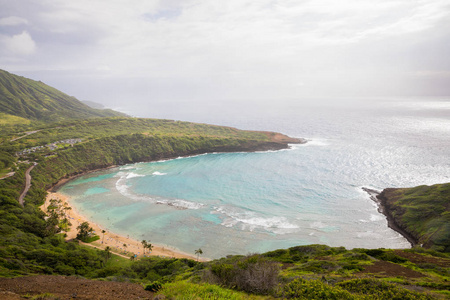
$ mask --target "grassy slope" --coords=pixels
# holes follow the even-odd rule
[[[119,116],[123,116],[123,114],[110,110],[100,110],[91,108],[79,101],[75,98],[67,95],[43,83],[22,77],[0,70],[0,112],[9,115],[35,121],[54,122],[69,119],[76,119],[98,117]],[[4,123],[8,120],[9,124],[16,124],[13,122],[23,122],[23,120],[11,117],[2,119]]]
[[[138,133],[150,136],[159,135],[184,136],[204,136],[217,137],[244,138],[265,140],[269,140],[267,134],[261,132],[245,131],[227,127],[169,120],[153,119],[130,118],[117,117],[115,118],[101,118],[54,123],[39,127],[41,131],[17,141],[14,145],[25,147],[35,145],[43,145],[47,143],[69,138],[81,138],[85,141],[105,137],[130,134]],[[22,132],[16,132],[9,135],[10,139],[21,136]]]
[[[401,299],[430,299],[426,293],[432,292],[436,295],[448,295],[449,259],[413,253],[424,257],[424,261],[403,258],[408,252],[395,252],[391,250],[349,250],[318,245],[296,247],[274,251],[254,257],[234,256],[202,264],[180,260],[158,258],[133,262],[111,260],[103,267],[101,251],[97,254],[89,249],[80,250],[76,245],[61,243],[57,237],[40,233],[47,227],[40,218],[34,218],[38,211],[35,207],[43,196],[43,188],[72,173],[112,164],[154,159],[167,154],[177,155],[191,151],[250,145],[269,142],[271,134],[236,130],[232,128],[163,120],[120,118],[107,118],[63,123],[45,128],[38,132],[6,145],[19,148],[41,144],[65,138],[80,137],[84,142],[58,151],[46,159],[47,152],[37,155],[39,165],[33,171],[34,183],[26,199],[26,208],[22,209],[17,205],[12,205],[13,198],[0,201],[0,224],[9,224],[13,226],[0,226],[0,275],[37,273],[76,274],[92,278],[105,278],[111,280],[129,280],[145,283],[156,281],[164,283],[160,294],[181,299],[188,297],[223,299],[278,298],[313,299],[323,297],[330,299]],[[16,178],[7,179],[17,181],[16,186],[23,182],[23,168]],[[385,264],[398,266],[388,272]],[[257,297],[255,293],[263,293],[267,296]],[[84,264],[82,260],[91,260],[90,264]],[[82,259],[71,260],[81,254]],[[422,292],[409,292],[406,288]]]
[[[406,231],[416,240],[418,244],[422,244],[428,248],[432,248],[443,251],[450,252],[450,183],[445,184],[438,184],[430,186],[420,186],[412,188],[392,188],[386,189],[381,193],[379,197],[387,210],[387,213],[391,215],[398,226]]]
[[[46,193],[46,189],[62,178],[90,170],[120,164],[215,151],[246,151],[283,148],[287,144],[270,142],[271,134],[237,130],[232,128],[163,120],[124,118],[104,118],[54,124],[41,127],[39,132],[32,127],[27,127],[25,131],[34,133],[26,136],[24,132],[10,133],[0,146],[0,153],[4,154],[5,163],[10,161],[11,155],[20,150],[69,138],[82,138],[82,142],[72,146],[68,145],[52,150],[45,147],[37,152],[21,157],[21,160],[35,161],[39,163],[32,171],[32,185],[25,198],[25,207],[20,206],[17,201],[24,184],[24,172],[30,165],[26,163],[18,163],[15,176],[0,180],[0,267],[10,271],[14,274],[43,273],[73,274],[86,275],[101,267],[102,263],[102,255],[85,249],[81,251],[75,244],[64,244],[56,234],[56,225],[47,221],[38,207],[42,203]],[[23,138],[10,141],[18,136]],[[4,270],[0,273],[9,273]]]
[[[234,128],[185,122],[176,122],[168,120],[125,118],[99,118],[76,121],[69,121],[45,126],[39,131],[24,137],[23,132],[11,133],[5,141],[22,136],[23,138],[10,142],[4,142],[3,147],[13,152],[66,139],[81,138],[82,142],[71,147],[65,147],[52,151],[46,148],[21,159],[37,160],[39,164],[32,174],[34,176],[42,175],[42,179],[35,185],[42,187],[41,183],[48,187],[60,179],[83,172],[115,165],[168,158],[210,152],[237,151],[249,151],[271,149],[278,149],[286,147],[286,142],[273,142],[273,133],[248,131],[239,130]]]
[[[8,125],[12,124],[23,125],[27,125],[31,123],[31,121],[27,119],[9,114],[4,113],[0,113],[0,126]]]
[[[333,248],[319,245],[295,247],[250,257],[234,256],[202,264],[184,260],[154,258],[135,262],[109,260],[105,265],[103,252],[81,247],[74,243],[65,243],[59,236],[52,233],[52,225],[46,222],[38,207],[45,195],[45,188],[63,177],[90,169],[116,164],[210,151],[253,150],[268,147],[280,147],[271,142],[272,134],[238,130],[233,128],[164,120],[121,118],[93,119],[73,122],[67,121],[74,113],[68,115],[66,109],[73,109],[63,101],[54,104],[47,96],[52,95],[53,99],[67,96],[43,84],[15,76],[1,91],[6,99],[6,109],[15,110],[29,119],[60,120],[58,124],[40,124],[40,131],[13,142],[8,140],[23,135],[17,128],[29,131],[36,129],[20,118],[22,125],[2,132],[0,151],[11,153],[30,147],[69,138],[83,138],[82,143],[52,152],[48,150],[32,155],[28,159],[39,161],[39,165],[33,171],[33,185],[26,198],[25,207],[21,207],[16,200],[24,183],[24,171],[29,166],[20,164],[15,176],[0,181],[0,275],[5,276],[42,273],[51,274],[81,275],[92,278],[107,278],[115,280],[132,280],[147,283],[157,280],[165,283],[160,293],[178,298],[187,298],[242,299],[250,298],[247,293],[230,291],[229,287],[249,292],[268,293],[269,297],[281,297],[301,299],[327,298],[334,299],[429,299],[423,292],[429,289],[448,295],[449,259],[414,253],[420,258],[408,259],[408,251],[376,250]],[[424,187],[405,193],[407,200],[420,194],[419,208],[413,209],[414,214],[409,219],[411,223],[418,217],[417,212],[427,212],[430,219],[433,215],[439,220],[431,224],[446,224],[448,214],[439,207],[448,203],[448,185],[442,185],[441,189],[428,190]],[[92,116],[75,104],[74,111],[80,118]],[[387,272],[386,264],[398,265],[399,272]],[[409,211],[416,200],[402,203]],[[428,195],[445,195],[440,201]],[[21,99],[17,108],[12,104],[14,99]],[[434,232],[431,236],[435,236],[449,229]],[[404,287],[423,293],[408,292]],[[414,271],[423,274],[416,278]],[[440,214],[433,214],[435,206]],[[66,107],[55,108],[60,104]]]

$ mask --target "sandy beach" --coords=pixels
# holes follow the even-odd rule
[[[144,257],[141,241],[134,240],[128,237],[119,235],[102,228],[98,225],[77,212],[70,204],[70,198],[63,194],[56,192],[48,192],[45,203],[40,207],[45,213],[46,211],[51,199],[60,199],[64,205],[65,202],[71,208],[67,213],[69,219],[72,225],[69,232],[67,234],[66,240],[68,240],[76,238],[77,232],[77,227],[86,220],[101,239],[85,245],[91,246],[97,248],[103,249],[109,246],[112,252],[119,255],[129,257],[134,254],[138,258]],[[163,247],[153,244],[153,248],[150,254],[146,248],[145,256],[157,256],[175,258],[183,258],[196,259],[196,257],[194,256],[179,252]],[[106,231],[103,235],[102,230]],[[127,246],[123,247],[125,243]]]

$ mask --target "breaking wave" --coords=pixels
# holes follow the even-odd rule
[[[142,177],[146,175],[142,175],[131,173],[118,172],[117,175],[119,178],[115,184],[116,189],[120,194],[129,199],[136,201],[143,201],[152,203],[157,204],[161,204],[177,208],[178,209],[199,209],[205,206],[205,205],[201,203],[197,203],[180,199],[167,199],[160,197],[156,196],[142,195],[134,193],[130,191],[130,187],[127,182],[127,179],[138,177]]]
[[[157,176],[162,176],[167,175],[167,173],[163,173],[156,171],[151,174]]]
[[[145,175],[138,174],[131,172],[126,175],[126,179],[128,179],[138,177],[145,177]]]
[[[291,223],[284,217],[272,216],[274,217],[266,217],[260,216],[253,212],[247,211],[237,211],[237,209],[229,208],[223,206],[215,208],[215,212],[224,215],[225,217],[221,225],[228,227],[238,226],[243,230],[253,231],[257,229],[261,229],[272,232],[280,234],[292,232],[300,227]]]

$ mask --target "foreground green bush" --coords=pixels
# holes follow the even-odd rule
[[[398,300],[433,299],[435,298],[425,294],[421,294],[407,290],[396,285],[384,282],[374,279],[354,279],[352,280],[345,281],[337,284],[337,287],[344,289],[352,293],[362,296],[367,296],[362,299]]]
[[[144,288],[145,290],[153,292],[158,292],[162,287],[162,286],[159,282],[155,281],[156,282],[153,282],[149,284],[147,284]]]
[[[250,295],[245,293],[231,290],[220,287],[219,286],[205,283],[203,284],[197,284],[191,283],[184,281],[179,281],[171,283],[166,283],[157,295],[164,295],[168,299],[198,299],[231,300],[258,299],[264,299],[263,297],[254,295]]]
[[[337,299],[335,300],[359,299],[350,293],[338,287],[334,287],[322,282],[318,280],[310,280],[310,281],[299,278],[295,280],[284,286],[282,293],[282,296],[289,299],[312,299],[310,300],[319,299]]]
[[[346,281],[339,283],[334,286],[330,285],[319,280],[307,280],[298,278],[284,286],[281,296],[290,299],[328,299],[345,300],[349,299],[382,300],[426,300],[435,298],[428,295],[414,292],[399,287],[393,284],[386,283],[375,279],[355,279]]]
[[[262,294],[266,294],[272,291],[278,284],[278,277],[280,268],[278,263],[271,261],[259,255],[251,255],[253,256],[239,257],[231,261],[223,260],[219,260],[212,264],[206,277],[206,280],[223,286],[240,290],[250,293]]]

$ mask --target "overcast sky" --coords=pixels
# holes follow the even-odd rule
[[[450,0],[234,0],[218,1],[208,0],[153,0],[75,0],[0,0],[0,68],[13,73],[40,80],[82,100],[91,100],[114,107],[143,102],[188,101],[195,99],[202,101],[298,99],[316,97],[425,96],[450,96]]]

